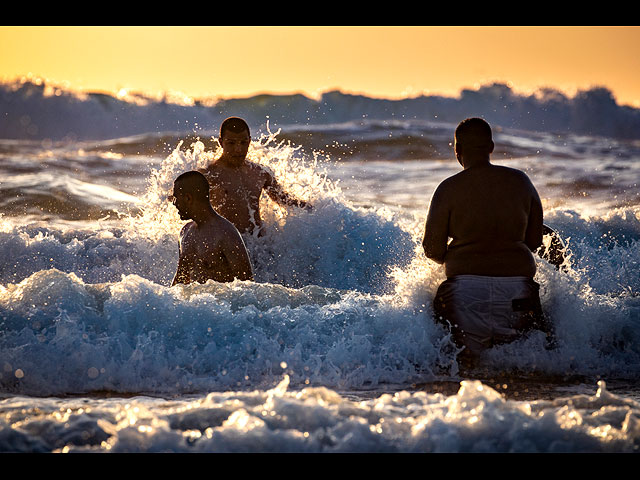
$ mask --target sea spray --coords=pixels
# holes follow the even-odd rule
[[[299,287],[311,284],[338,288],[380,292],[389,289],[387,277],[392,268],[411,261],[413,254],[413,240],[384,209],[374,213],[353,206],[344,197],[337,184],[329,180],[316,155],[310,163],[290,142],[277,141],[277,131],[253,141],[247,159],[270,170],[288,193],[311,204],[312,211],[280,206],[263,193],[261,204],[267,234],[263,237],[244,235],[253,264],[257,281],[283,284]],[[162,163],[159,169],[152,170],[147,191],[141,203],[142,215],[127,218],[128,229],[136,235],[156,240],[164,239],[168,236],[176,239],[182,225],[173,206],[167,200],[176,177],[185,171],[203,168],[220,154],[219,149],[205,150],[203,142],[197,141],[184,151],[181,142]]]
[[[418,316],[399,299],[390,272],[413,262],[417,243],[386,208],[375,212],[349,204],[338,187],[319,171],[318,161],[307,163],[289,143],[277,142],[273,133],[254,142],[248,158],[272,170],[287,191],[313,204],[311,212],[280,207],[263,198],[267,230],[265,237],[245,237],[255,268],[257,281],[168,287],[177,259],[177,236],[182,224],[168,198],[174,178],[184,171],[203,167],[220,153],[206,150],[201,141],[184,150],[181,143],[149,175],[149,187],[137,206],[139,214],[119,216],[117,226],[107,221],[93,228],[68,232],[51,227],[5,226],[6,239],[29,263],[15,262],[14,270],[5,274],[8,284],[3,289],[3,346],[9,366],[0,380],[4,390],[45,395],[60,392],[110,391],[119,392],[196,392],[267,384],[286,371],[295,385],[319,384],[345,388],[367,388],[382,383],[422,381],[449,370],[456,364],[444,330],[430,322],[427,309]],[[14,343],[25,336],[34,339],[26,350]],[[70,347],[75,353],[69,356],[63,352]],[[14,374],[18,369],[23,373],[18,380]]]
[[[244,282],[165,287],[133,275],[123,277],[119,282],[98,285],[85,284],[75,275],[52,269],[39,272],[19,284],[5,286],[0,293],[3,332],[0,342],[5,368],[0,378],[3,391],[40,395],[98,391],[129,392],[184,393],[265,385],[286,371],[296,385],[318,384],[340,388],[367,388],[382,383],[403,383],[429,379],[452,362],[440,345],[443,333],[430,322],[414,318],[413,311],[396,308],[385,297],[313,286],[293,289],[279,285]],[[20,378],[15,377],[16,370],[22,371]]]
[[[638,222],[638,211],[633,209],[622,209],[608,213],[603,217],[583,217],[575,212],[560,210],[554,211],[546,218],[565,237],[567,246],[567,260],[564,268],[557,270],[544,261],[538,261],[538,272],[536,279],[541,285],[541,298],[544,310],[553,323],[558,347],[547,352],[540,348],[543,343],[542,335],[533,335],[525,340],[493,349],[488,355],[491,365],[528,371],[537,371],[552,375],[579,375],[626,378],[636,378],[640,362],[640,338],[637,334],[640,329],[640,288],[638,272],[640,228]]]

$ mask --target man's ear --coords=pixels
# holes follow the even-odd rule
[[[493,153],[495,146],[494,142],[492,140],[490,143],[490,148],[489,152],[490,154]]]

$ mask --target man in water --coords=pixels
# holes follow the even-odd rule
[[[252,233],[258,227],[258,234],[261,234],[262,221],[260,213],[260,197],[263,190],[278,204],[309,208],[306,202],[293,198],[285,192],[270,172],[263,167],[246,159],[251,141],[249,127],[243,119],[236,117],[230,117],[223,122],[220,129],[219,142],[223,150],[222,155],[204,169],[198,170],[205,175],[210,185],[210,196],[211,202],[216,211],[233,223],[241,233]]]
[[[532,253],[542,244],[543,226],[543,211],[538,193],[525,173],[516,169],[490,164],[490,156],[494,148],[491,129],[487,122],[477,117],[460,122],[455,132],[455,154],[464,170],[444,180],[434,192],[428,212],[423,239],[423,247],[427,257],[444,266],[447,279],[439,287],[434,302],[435,319],[451,326],[453,339],[460,347],[465,346],[463,357],[470,359],[496,344],[514,341],[531,328],[541,328],[543,318],[539,296],[539,286],[533,279],[536,272],[536,264]]]
[[[241,280],[253,280],[252,267],[242,237],[232,223],[221,216],[212,208],[209,199],[209,186],[205,177],[200,172],[192,171],[181,174],[174,182],[173,192],[170,197],[182,220],[192,220],[183,227],[180,234],[178,267],[172,285],[179,283],[188,284],[192,282],[206,283],[209,279],[219,282],[230,282],[237,278]]]

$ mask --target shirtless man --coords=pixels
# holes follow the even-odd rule
[[[209,186],[207,180],[201,173],[193,171],[180,175],[174,182],[173,194],[169,197],[177,209],[181,219],[185,220],[192,219],[181,229],[179,247],[180,251],[177,270],[171,286],[179,283],[188,284],[192,282],[205,283],[210,279],[219,282],[230,282],[237,278],[241,280],[253,280],[252,267],[243,240],[236,228],[213,209],[209,201]]]
[[[464,170],[444,180],[434,192],[428,212],[422,244],[427,257],[444,266],[447,280],[441,284],[434,300],[434,310],[437,320],[451,325],[454,342],[466,348],[465,356],[473,357],[495,344],[513,341],[532,328],[542,328],[543,319],[539,296],[539,286],[533,279],[536,272],[536,264],[532,253],[542,244],[543,226],[543,210],[537,191],[525,173],[516,169],[490,164],[490,156],[494,148],[490,126],[483,119],[473,118],[460,122],[455,133],[455,154]]]
[[[308,204],[304,201],[293,198],[284,191],[269,171],[257,164],[246,160],[247,153],[251,142],[249,128],[245,121],[236,117],[230,117],[223,122],[220,129],[219,142],[223,150],[222,155],[204,169],[198,170],[205,175],[210,185],[210,198],[212,206],[222,216],[232,222],[241,233],[253,233],[255,228],[261,235],[262,220],[260,214],[260,197],[263,190],[275,201],[281,205],[288,205],[309,208]]]

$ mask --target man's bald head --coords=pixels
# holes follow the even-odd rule
[[[189,171],[178,176],[174,182],[174,195],[179,192],[191,194],[195,200],[209,202],[209,184],[206,178],[202,173],[195,171]]]
[[[468,118],[459,123],[455,131],[455,139],[457,144],[462,146],[465,148],[488,148],[493,149],[493,144],[491,127],[484,119],[478,118]]]

